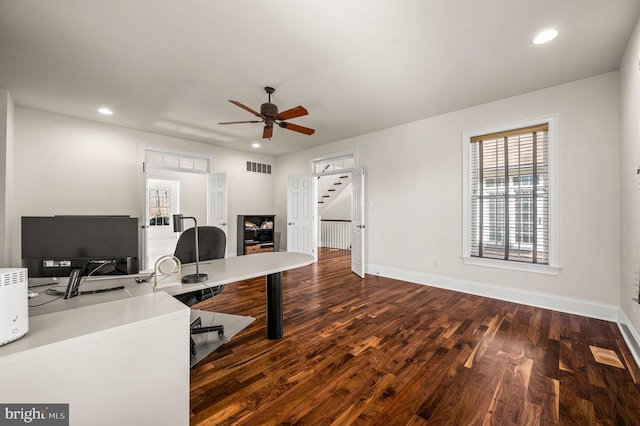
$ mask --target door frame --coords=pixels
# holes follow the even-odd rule
[[[139,241],[139,261],[141,270],[151,268],[153,265],[146,265],[148,249],[147,248],[147,231],[148,227],[144,220],[147,214],[149,208],[147,195],[148,191],[148,174],[150,170],[160,170],[177,172],[202,174],[206,175],[207,184],[206,191],[206,225],[209,225],[211,218],[211,181],[213,173],[213,157],[208,155],[145,145],[140,145],[138,154],[140,167],[140,180],[139,185],[142,196],[140,198],[140,214],[139,224],[140,228]],[[151,153],[169,158],[187,160],[185,165],[181,166],[179,160],[178,163],[157,165],[147,161]],[[188,161],[193,161],[194,167],[188,167]],[[196,168],[196,162],[201,165]]]
[[[354,150],[343,151],[314,158],[309,160],[309,168],[312,177],[328,176],[331,175],[345,173],[351,173],[353,179],[354,173],[359,173],[362,167],[359,163],[358,158],[358,149],[352,149]],[[341,159],[352,159],[353,161],[352,167],[347,167],[337,170],[318,172],[315,171],[315,164],[324,163],[334,160],[336,161]],[[314,218],[314,225],[315,229],[319,229],[319,216],[317,213]],[[362,208],[361,215],[363,222],[365,213],[364,208]],[[364,263],[364,258],[362,258],[363,270],[366,269]],[[314,243],[317,247],[318,242],[316,237]],[[314,207],[317,212],[317,199]],[[352,215],[353,218],[353,199],[352,201]],[[363,237],[364,235],[364,229],[362,229]],[[352,262],[353,260],[353,249],[352,251]],[[363,193],[361,197],[365,197]],[[316,252],[318,251],[316,246]]]

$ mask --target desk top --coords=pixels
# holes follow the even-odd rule
[[[94,306],[85,306],[74,310],[60,309],[54,313],[29,318],[29,331],[25,336],[7,345],[0,347],[0,368],[18,361],[24,361],[26,357],[37,357],[50,351],[57,351],[91,341],[100,340],[118,333],[127,332],[148,326],[150,321],[157,323],[176,318],[183,318],[187,323],[189,315],[189,309],[174,298],[160,292],[159,293],[98,304]]]
[[[290,252],[269,252],[205,261],[199,263],[199,272],[208,274],[208,279],[205,283],[187,284],[153,290],[153,279],[146,283],[136,283],[132,276],[116,276],[106,279],[87,280],[82,283],[80,290],[85,291],[97,290],[124,285],[124,289],[100,293],[84,295],[65,300],[60,296],[55,296],[43,294],[29,301],[29,313],[30,317],[88,306],[161,292],[165,292],[171,295],[177,295],[214,286],[226,284],[294,269],[311,264],[314,260],[313,256],[307,254]],[[182,267],[182,276],[195,273],[195,264],[187,264]],[[61,283],[56,286],[64,288],[66,284]],[[165,280],[178,280],[174,278],[165,278]]]

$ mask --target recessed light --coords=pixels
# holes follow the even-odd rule
[[[260,144],[256,142],[257,143],[253,143],[252,146],[254,148],[259,148],[261,145]]]
[[[98,112],[104,115],[113,115],[113,111],[108,108],[103,107],[98,109]]]
[[[557,37],[558,33],[559,32],[553,29],[548,29],[541,32],[533,39],[533,43],[536,44],[543,44],[549,42]]]

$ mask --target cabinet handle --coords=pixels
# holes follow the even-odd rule
[[[288,222],[288,225],[294,225],[296,224],[292,222]]]

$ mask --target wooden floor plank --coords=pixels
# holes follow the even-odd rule
[[[334,425],[515,424],[599,424],[640,425],[640,372],[615,323],[613,323],[370,275],[363,279],[350,272],[349,251],[321,253],[319,263],[284,273],[284,338],[277,340],[266,340],[265,297],[264,279],[255,279],[227,285],[221,294],[198,305],[202,309],[256,317],[255,321],[191,370],[191,425],[274,425],[285,424]],[[597,363],[589,345],[616,352],[626,369]]]

